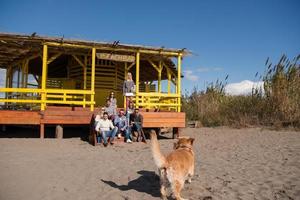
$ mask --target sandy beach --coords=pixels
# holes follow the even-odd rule
[[[101,146],[92,146],[78,137],[59,140],[55,139],[21,138],[0,138],[0,200],[54,200],[71,199],[81,200],[109,199],[122,200],[160,199],[159,186],[159,180],[148,143],[118,144],[105,148]],[[188,128],[183,130],[183,135],[187,135],[195,138],[196,170],[191,184],[186,184],[182,193],[182,197],[197,200],[222,199],[229,200],[233,199],[242,200],[293,200],[300,199],[300,133],[292,131],[279,131],[263,130],[259,128],[243,129],[217,128],[204,128],[196,129]],[[165,139],[159,139],[163,153],[171,151],[174,141],[168,133]]]

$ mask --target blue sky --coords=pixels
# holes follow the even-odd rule
[[[42,1],[34,0],[21,1],[7,0],[0,0],[0,32],[8,32],[29,34],[36,32],[40,35],[59,36],[63,35],[68,38],[76,38],[101,41],[113,41],[118,40],[122,43],[126,43],[168,47],[173,48],[186,48],[192,51],[195,55],[184,58],[183,67],[185,75],[183,82],[183,89],[191,90],[195,86],[202,90],[207,83],[220,79],[223,80],[228,73],[230,83],[236,83],[245,80],[257,81],[254,77],[256,72],[263,73],[265,60],[269,57],[275,63],[279,58],[285,52],[291,59],[300,53],[300,1],[296,0],[229,0],[217,1],[213,0],[201,1],[157,1],[129,1],[109,1],[47,0]]]

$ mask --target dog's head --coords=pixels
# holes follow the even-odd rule
[[[177,142],[174,143],[174,149],[183,148],[192,148],[194,140],[195,140],[194,138],[184,137],[179,137]]]

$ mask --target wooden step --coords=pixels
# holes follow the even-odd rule
[[[125,136],[124,138],[123,136],[119,138],[115,137],[114,142],[114,144],[120,144],[125,143]],[[96,145],[100,145],[98,142]],[[109,141],[109,140],[108,139],[108,141]],[[102,142],[103,144],[103,141]]]

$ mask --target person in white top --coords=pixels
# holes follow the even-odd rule
[[[117,132],[118,128],[113,125],[112,121],[108,119],[108,114],[109,113],[105,112],[103,114],[103,119],[100,119],[97,124],[95,130],[100,134],[96,134],[98,135],[97,140],[98,143],[101,143],[102,138],[103,140],[103,145],[106,147],[108,143],[107,140],[108,136],[110,139],[110,143],[111,145],[115,144],[113,142]]]
[[[105,108],[103,108],[105,107],[101,108],[99,112],[97,114],[95,118],[95,122],[94,127],[96,127],[98,122],[102,119],[103,119],[103,113],[105,112]]]

